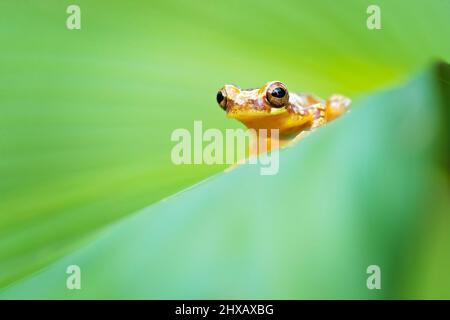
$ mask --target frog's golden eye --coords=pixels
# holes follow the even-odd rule
[[[279,82],[272,82],[267,89],[266,93],[266,97],[272,107],[277,108],[281,108],[287,105],[287,104],[289,100],[289,94],[287,88],[283,83]]]
[[[219,104],[222,109],[226,110],[227,103],[227,99],[225,90],[221,89],[223,90],[218,91],[218,92],[216,96],[217,103]]]

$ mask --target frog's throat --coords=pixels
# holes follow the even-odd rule
[[[228,115],[228,117],[233,118],[241,122],[249,129],[254,129],[258,135],[259,129],[265,129],[270,131],[272,129],[278,129],[280,139],[291,139],[301,132],[310,128],[311,124],[310,119],[306,117],[299,117],[291,114],[284,109],[281,112],[271,113],[260,111],[236,112]]]

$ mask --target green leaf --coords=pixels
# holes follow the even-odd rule
[[[450,277],[445,266],[448,256],[439,251],[423,259],[430,234],[435,230],[443,230],[442,223],[448,223],[448,119],[450,88],[450,67],[439,63],[414,77],[405,85],[389,90],[376,92],[356,101],[350,113],[312,134],[296,145],[281,151],[279,174],[261,177],[258,165],[244,165],[228,173],[222,173],[199,184],[192,188],[149,207],[109,227],[87,245],[40,272],[3,290],[0,298],[197,298],[201,299],[242,298],[254,299],[343,298],[373,299],[384,298],[449,298]],[[66,290],[66,267],[74,264],[82,268],[82,290]],[[379,265],[383,280],[381,290],[368,290],[366,285],[368,265]],[[448,233],[440,232],[441,248],[446,249],[450,244]],[[429,275],[430,270],[441,273]],[[434,265],[426,267],[429,260]]]
[[[254,87],[275,79],[284,81],[291,91],[311,92],[326,97],[335,92],[354,98],[398,82],[436,57],[450,61],[450,42],[445,40],[450,32],[448,20],[449,2],[441,0],[420,1],[376,0],[381,9],[382,30],[367,30],[366,25],[368,1],[350,0],[337,4],[335,0],[284,0],[276,5],[270,0],[233,0],[187,1],[183,0],[110,2],[78,0],[82,15],[81,31],[66,29],[67,8],[73,0],[41,0],[37,1],[0,1],[0,35],[2,42],[0,55],[0,287],[19,281],[91,241],[99,230],[135,212],[221,171],[225,166],[175,166],[170,159],[171,147],[170,135],[176,128],[192,128],[193,120],[202,120],[205,128],[242,128],[238,122],[227,119],[214,101],[217,90],[225,83],[234,83],[243,87]]]

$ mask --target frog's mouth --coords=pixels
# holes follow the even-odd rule
[[[272,108],[268,110],[231,110],[231,112],[227,112],[227,116],[234,119],[238,120],[244,124],[247,128],[256,129],[279,129],[281,134],[288,131],[294,127],[298,127],[298,123],[295,120],[285,108]]]
[[[271,108],[269,109],[264,110],[246,109],[232,109],[227,111],[227,117],[239,120],[240,121],[245,120],[249,120],[253,119],[256,120],[260,119],[260,120],[278,116],[281,114],[287,113],[287,110],[284,108]]]

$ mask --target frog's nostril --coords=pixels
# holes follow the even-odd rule
[[[280,87],[276,87],[276,89],[275,87],[271,93],[272,96],[276,98],[282,98],[286,95],[286,91],[284,89]]]

